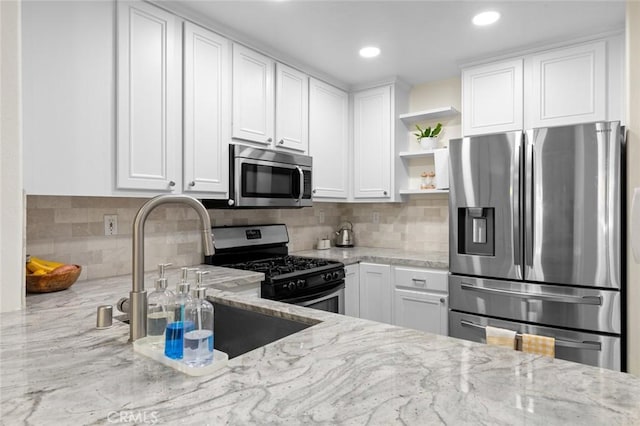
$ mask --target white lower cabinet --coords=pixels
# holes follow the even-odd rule
[[[358,272],[357,264],[346,266],[345,314],[348,315],[442,335],[448,335],[448,271],[442,270],[369,263],[360,263]]]
[[[360,283],[359,264],[345,265],[345,315],[355,317],[360,317],[360,306],[359,308],[360,300],[359,287]]]
[[[391,269],[390,265],[386,265],[369,263],[360,263],[360,302],[359,306],[360,310],[360,318],[382,322],[392,324],[392,293],[390,277],[391,275]]]
[[[448,288],[446,271],[403,267],[393,267],[393,274],[393,302],[393,324],[401,326],[442,335],[448,335]]]

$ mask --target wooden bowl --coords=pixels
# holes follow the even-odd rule
[[[26,288],[28,293],[44,293],[65,290],[75,283],[80,274],[82,269],[80,265],[75,265],[76,269],[57,274],[50,274],[40,275],[26,274]]]

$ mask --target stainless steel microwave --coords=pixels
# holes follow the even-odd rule
[[[237,144],[229,144],[229,198],[225,200],[203,200],[203,204],[208,208],[272,208],[276,207],[291,208],[307,207],[312,205],[312,160],[311,156],[274,151]]]

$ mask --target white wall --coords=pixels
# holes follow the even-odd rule
[[[23,241],[24,229],[24,197],[22,191],[22,151],[21,128],[21,57],[20,50],[21,0],[1,0],[0,6],[0,187],[0,312],[4,312],[21,309],[24,303],[24,245]]]
[[[627,128],[628,132],[627,147],[627,175],[628,207],[631,207],[631,195],[635,187],[640,187],[640,168],[637,163],[640,158],[640,57],[638,53],[640,49],[640,2],[628,0],[626,18],[626,55],[627,67],[626,71],[627,79]],[[628,371],[636,375],[640,375],[640,265],[634,261],[629,240],[627,263],[627,362]]]

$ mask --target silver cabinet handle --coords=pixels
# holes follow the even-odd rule
[[[280,145],[284,144],[284,140],[282,138],[279,142]]]
[[[533,299],[547,301],[573,304],[602,305],[602,298],[599,296],[581,296],[559,295],[540,293],[529,293],[507,290],[496,289],[488,287],[479,287],[472,284],[462,282],[460,286],[463,290],[473,291],[497,294],[526,299]]]
[[[194,187],[195,185],[195,181],[190,181],[188,185],[191,187]]]
[[[424,279],[412,278],[412,282],[417,285],[424,286],[426,285],[426,279]]]
[[[168,187],[174,187],[176,185],[175,181],[170,181],[168,185],[170,186]]]

